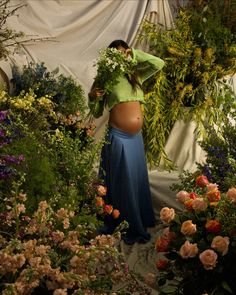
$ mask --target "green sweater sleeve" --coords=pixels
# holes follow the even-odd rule
[[[142,50],[132,48],[133,58],[137,63],[137,71],[140,78],[141,82],[142,83],[153,75],[157,72],[162,69],[165,63],[164,62],[161,58],[155,56],[142,51]]]

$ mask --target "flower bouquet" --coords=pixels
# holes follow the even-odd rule
[[[97,97],[94,101],[90,102],[90,106],[91,112],[96,118],[102,115],[104,107],[106,104],[107,95],[112,91],[114,86],[118,83],[120,76],[125,75],[130,75],[133,73],[136,62],[132,58],[128,58],[124,53],[115,48],[107,48],[99,51],[99,57],[96,63],[93,65],[97,67],[97,74],[94,80],[93,86],[103,90],[105,95]]]
[[[235,264],[236,254],[236,188],[231,188],[224,194],[219,191],[217,184],[210,183],[206,176],[201,175],[196,178],[196,192],[179,191],[177,194],[177,200],[183,204],[183,211],[177,214],[173,208],[164,207],[160,212],[160,218],[164,225],[163,233],[157,238],[155,247],[158,253],[157,267],[160,273],[158,277],[158,285],[160,290],[160,294],[168,294],[201,295],[203,294],[216,295],[236,294],[236,287],[235,283],[236,275],[236,268]]]

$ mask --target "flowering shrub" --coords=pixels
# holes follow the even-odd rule
[[[202,295],[203,293],[212,294],[236,294],[235,282],[236,276],[236,269],[235,265],[236,253],[236,230],[235,226],[236,218],[236,188],[232,187],[225,193],[220,192],[217,184],[209,182],[206,176],[200,175],[195,180],[195,185],[197,193],[183,190],[178,192],[176,196],[178,201],[183,205],[183,211],[178,213],[172,208],[165,207],[160,210],[160,218],[164,226],[163,233],[156,239],[156,248],[158,255],[157,267],[160,273],[158,277],[158,283],[161,294],[167,294]]]
[[[95,236],[94,229],[88,225],[75,225],[74,219],[76,218],[75,212],[62,208],[55,210],[45,201],[40,202],[36,211],[31,215],[27,215],[27,210],[25,203],[27,196],[23,192],[19,192],[6,198],[5,203],[6,208],[4,212],[0,214],[0,271],[1,281],[0,290],[2,295],[19,294],[25,295],[30,294],[52,294],[56,295],[75,294],[132,294],[138,290],[143,294],[150,294],[148,289],[142,286],[136,281],[134,276],[129,270],[127,265],[124,261],[122,254],[118,251],[117,244],[120,238],[119,234],[113,235],[103,235]],[[118,284],[122,283],[122,287],[117,291],[112,292],[113,288]]]

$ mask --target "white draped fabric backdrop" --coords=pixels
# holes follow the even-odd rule
[[[11,66],[15,64],[21,66],[31,62],[43,62],[50,72],[58,67],[61,73],[72,76],[83,88],[87,95],[96,72],[95,64],[99,49],[104,48],[112,41],[116,39],[124,39],[133,47],[143,47],[137,41],[137,36],[143,19],[162,24],[167,29],[173,26],[173,5],[175,1],[169,0],[10,0],[10,5],[22,5],[15,16],[9,17],[7,25],[18,31],[22,31],[33,38],[49,38],[49,40],[34,42],[24,45],[20,51],[9,60],[0,62],[0,66],[11,79]],[[161,206],[166,205],[178,207],[174,194],[168,186],[177,180],[178,172],[184,169],[194,169],[196,161],[201,161],[204,157],[203,152],[197,143],[194,131],[195,126],[193,122],[188,124],[177,121],[166,143],[166,152],[178,167],[178,171],[170,173],[161,170],[161,166],[149,172],[150,184],[157,217]],[[98,139],[103,135],[107,116],[106,112],[103,117],[95,121],[97,126],[96,135]]]

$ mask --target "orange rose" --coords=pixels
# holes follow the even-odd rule
[[[215,220],[208,220],[205,226],[208,232],[217,233],[219,233],[221,229],[221,223],[220,225],[219,221]]]
[[[196,180],[196,185],[202,188],[206,187],[209,183],[209,182],[206,176],[202,175],[201,175],[197,177]]]
[[[193,211],[193,206],[192,208],[193,203],[193,199],[191,199],[187,200],[184,204],[184,205],[188,211],[191,211],[189,212]]]
[[[168,263],[168,260],[164,259],[159,259],[158,261],[157,259],[156,266],[158,270],[164,270],[166,267]]]
[[[220,191],[217,189],[212,189],[214,190],[210,190],[209,193],[208,191],[206,195],[208,200],[210,201],[208,202],[217,202],[219,201],[221,197],[220,195]]]
[[[170,242],[169,239],[165,238],[161,236],[159,237],[158,237],[155,244],[155,248],[157,251],[158,252],[166,252],[168,248],[169,242]]]
[[[120,211],[118,209],[114,209],[112,213],[113,218],[117,219],[120,215]]]
[[[104,200],[100,197],[96,197],[96,206],[99,207],[103,207],[104,203]]]

